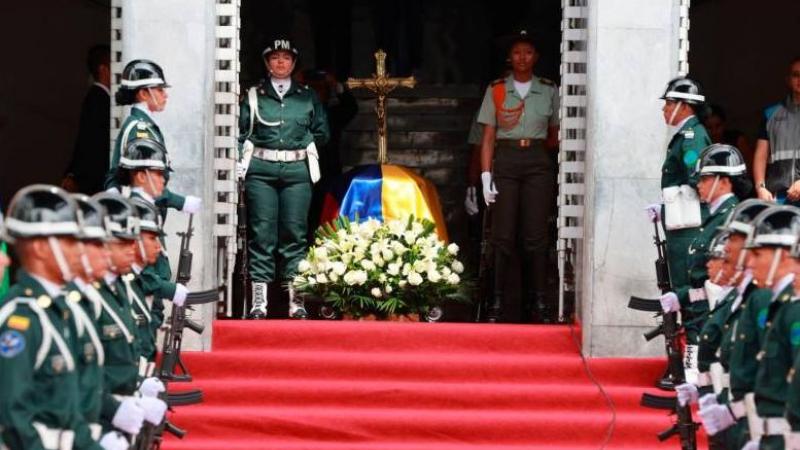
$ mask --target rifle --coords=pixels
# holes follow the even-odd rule
[[[645,334],[645,339],[649,341],[662,334],[665,338],[665,346],[668,362],[668,370],[675,385],[685,383],[685,377],[680,339],[681,331],[678,322],[677,313],[663,313],[660,306],[660,301],[656,299],[647,299],[631,296],[628,306],[633,309],[651,312],[657,312],[656,316],[662,316],[662,322],[659,326]],[[680,438],[682,450],[696,450],[696,431],[699,425],[693,421],[689,405],[681,406],[674,397],[664,397],[644,394],[641,400],[642,406],[660,409],[667,409],[675,412],[677,420],[673,426],[658,435],[658,440],[663,441],[677,434]],[[654,221],[654,242],[658,255],[655,266],[659,289],[664,293],[671,291],[671,285],[668,266],[666,258],[666,242],[661,238],[657,222]]]
[[[248,309],[250,289],[249,288],[250,282],[248,253],[247,244],[248,240],[247,231],[247,216],[248,214],[246,201],[245,186],[243,178],[238,184],[237,223],[237,234],[236,239],[238,251],[235,266],[236,280],[234,285],[239,286],[242,311],[242,319],[246,318]],[[233,314],[233,306],[230,304],[229,311],[232,317]]]
[[[482,322],[486,320],[486,315],[493,295],[494,281],[494,250],[490,242],[491,234],[491,221],[492,207],[488,206],[483,213],[482,237],[480,251],[480,257],[478,275],[478,288],[476,293],[475,304],[475,322]]]

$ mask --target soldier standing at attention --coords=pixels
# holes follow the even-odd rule
[[[10,290],[0,309],[0,395],[0,425],[3,443],[11,449],[35,449],[56,450],[64,448],[93,449],[124,449],[124,439],[114,433],[109,434],[99,443],[94,439],[80,408],[81,390],[76,360],[84,355],[79,351],[76,329],[71,318],[73,311],[67,303],[80,298],[80,294],[64,295],[64,288],[74,275],[74,268],[80,266],[78,239],[81,234],[77,205],[64,190],[53,186],[33,185],[19,191],[11,201],[5,223],[4,238],[13,243],[22,266],[18,281]]]
[[[110,169],[106,177],[105,188],[120,191],[120,186],[117,174],[121,154],[131,140],[138,138],[147,138],[155,140],[164,146],[164,135],[152,115],[165,109],[168,97],[166,89],[170,87],[166,82],[161,66],[149,60],[134,60],[127,64],[123,71],[121,85],[115,96],[117,105],[133,105],[129,115],[122,124],[112,152]],[[156,202],[165,217],[167,207],[190,213],[199,213],[201,206],[201,199],[194,196],[182,196],[166,189]],[[169,175],[165,172],[166,182]]]
[[[681,286],[689,284],[686,257],[689,246],[697,233],[701,220],[699,199],[690,181],[702,150],[711,144],[708,134],[696,115],[696,109],[705,105],[705,97],[699,84],[695,80],[680,77],[670,81],[661,99],[665,101],[662,111],[667,125],[672,135],[662,169],[661,185],[663,198],[663,203],[654,204],[647,207],[648,214],[653,221],[662,221],[666,231],[667,257],[672,287]]]
[[[279,279],[285,281],[291,280],[307,248],[307,221],[312,193],[312,184],[320,178],[317,148],[326,144],[330,136],[326,113],[314,90],[292,81],[291,76],[300,53],[288,39],[274,39],[262,52],[269,77],[258,86],[251,87],[242,102],[239,126],[242,146],[242,160],[237,169],[237,177],[244,178],[248,211],[248,246],[253,305],[249,315],[250,319],[265,319],[267,315],[267,284],[276,280],[276,251],[283,261],[283,269]],[[295,319],[305,319],[307,315],[302,299],[296,298],[290,285],[289,290],[289,317]]]
[[[766,332],[763,346],[758,354],[759,365],[755,380],[754,395],[745,397],[745,402],[749,431],[750,442],[743,448],[748,449],[784,450],[784,436],[791,431],[785,416],[790,371],[796,357],[800,352],[800,299],[795,288],[800,267],[800,260],[795,256],[800,236],[800,209],[790,206],[776,206],[763,211],[755,220],[753,233],[747,244],[752,250],[748,264],[752,270],[755,282],[772,290],[772,299],[765,318]]]
[[[493,322],[502,321],[506,297],[504,287],[510,259],[521,240],[522,246],[523,307],[528,320],[534,313],[542,322],[550,321],[552,313],[547,297],[548,252],[552,244],[548,235],[548,219],[555,204],[556,168],[549,152],[557,146],[559,95],[557,86],[551,81],[534,75],[534,67],[539,57],[533,38],[523,31],[514,36],[508,51],[512,72],[508,77],[494,81],[487,89],[477,119],[483,127],[481,150],[481,178],[484,200],[493,206],[491,241],[495,248],[495,285],[494,297],[488,310],[488,321]]]

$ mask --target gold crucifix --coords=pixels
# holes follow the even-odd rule
[[[413,76],[404,78],[392,78],[387,76],[385,64],[386,54],[383,50],[379,49],[374,55],[376,60],[376,72],[372,78],[361,79],[349,78],[346,83],[349,89],[361,88],[365,88],[377,94],[375,111],[377,115],[378,147],[378,156],[380,165],[388,163],[388,146],[387,131],[386,108],[386,100],[387,94],[398,87],[414,88],[416,84],[416,80]]]

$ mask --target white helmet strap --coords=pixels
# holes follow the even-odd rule
[[[60,244],[54,235],[53,236],[48,237],[48,243],[60,272],[61,272],[62,280],[65,282],[69,282],[73,279],[73,275],[70,269],[63,252]]]

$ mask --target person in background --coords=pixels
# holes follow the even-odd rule
[[[753,162],[754,150],[746,136],[738,130],[730,129],[727,126],[727,116],[723,108],[717,104],[713,104],[709,106],[708,114],[703,122],[713,143],[719,143],[731,145],[738,148],[744,158],[748,173],[752,173],[753,168],[752,164]]]
[[[767,201],[800,205],[800,166],[798,162],[800,150],[800,57],[796,57],[789,63],[786,81],[789,92],[784,100],[768,107],[764,110],[755,150],[753,165],[753,176],[757,191],[758,198]]]
[[[110,89],[111,81],[110,58],[110,47],[106,45],[96,45],[89,50],[87,58],[87,67],[92,78],[93,82],[82,103],[79,124],[72,157],[62,183],[62,187],[71,192],[79,192],[90,195],[103,190],[105,173],[109,166],[110,136]]]

